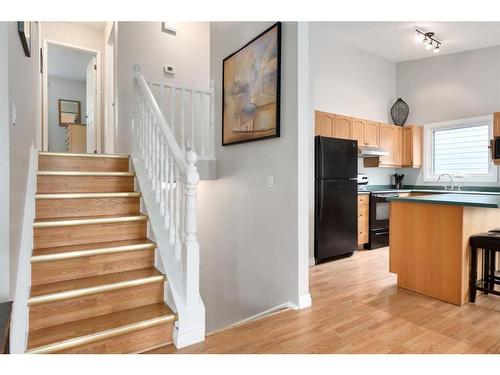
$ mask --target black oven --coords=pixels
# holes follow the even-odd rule
[[[387,200],[388,197],[396,197],[400,195],[397,193],[370,193],[369,218],[369,242],[367,247],[370,249],[374,249],[387,246],[389,245],[389,229],[390,207],[390,201]]]

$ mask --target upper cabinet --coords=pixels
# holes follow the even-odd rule
[[[496,137],[500,137],[500,112],[495,112],[493,115],[493,136]]]
[[[315,135],[330,137],[334,137],[334,133],[335,115],[327,112],[315,111]]]
[[[380,143],[380,124],[377,122],[370,121],[366,121],[365,136],[365,145],[369,146],[378,147],[379,147]]]
[[[423,134],[422,127],[413,125],[403,127],[340,115],[326,112],[315,111],[315,135],[345,139],[357,140],[359,146],[365,146],[378,147],[388,152],[388,156],[384,156],[369,158],[364,158],[364,167],[391,167],[420,168],[422,165],[422,141]],[[500,137],[500,112],[495,115],[495,130]]]
[[[422,165],[422,155],[423,133],[423,128],[420,126],[410,125],[412,126],[406,126],[402,128],[402,137],[403,147],[402,166],[408,168],[420,168]]]
[[[352,121],[351,138],[358,141],[358,146],[364,145],[365,143],[366,124],[366,120],[364,120],[353,118]]]
[[[352,130],[352,120],[354,120],[350,117],[335,114],[335,120],[334,133],[333,137],[337,138],[346,139],[353,139],[351,138]]]

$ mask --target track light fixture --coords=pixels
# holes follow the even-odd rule
[[[433,32],[424,32],[420,30],[416,29],[415,42],[419,43],[423,43],[424,46],[426,50],[431,50],[432,48],[434,53],[439,53],[442,42],[438,40],[434,37],[435,33]]]

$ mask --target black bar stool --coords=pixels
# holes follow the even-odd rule
[[[495,290],[495,285],[500,285],[500,278],[496,274],[496,253],[500,251],[500,229],[484,233],[474,235],[470,237],[471,255],[470,286],[470,301],[475,303],[477,291],[481,291],[485,294],[490,294],[500,296],[500,292]],[[477,249],[483,249],[483,279],[477,280]]]

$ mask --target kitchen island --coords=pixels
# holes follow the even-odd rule
[[[397,286],[458,305],[464,304],[468,298],[470,254],[469,237],[474,234],[500,227],[500,195],[451,194],[438,194],[432,195],[388,198],[391,202],[390,227],[390,272],[397,274]]]

